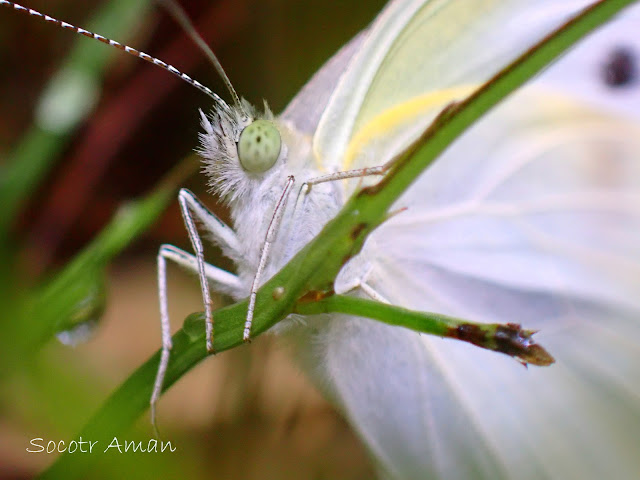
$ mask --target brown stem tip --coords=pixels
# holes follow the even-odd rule
[[[520,325],[515,323],[501,324],[484,324],[464,323],[450,329],[447,336],[471,343],[474,345],[511,356],[526,366],[530,364],[538,366],[547,366],[553,364],[555,360],[543,347],[535,343],[532,337],[537,331],[522,329]]]

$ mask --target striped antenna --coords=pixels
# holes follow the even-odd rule
[[[20,12],[36,17],[40,18],[47,22],[53,23],[63,29],[70,30],[76,33],[99,41],[103,43],[119,49],[127,53],[151,63],[164,69],[206,94],[228,112],[230,109],[226,102],[210,89],[191,77],[181,72],[173,66],[143,52],[100,35],[59,20],[39,12],[16,3],[4,0],[0,0],[0,5],[8,7]]]
[[[182,7],[178,4],[176,0],[157,0],[160,5],[164,7],[189,36],[196,46],[205,54],[220,76],[231,95],[233,99],[235,106],[244,114],[245,118],[249,117],[243,106],[238,95],[230,81],[220,62],[214,53],[201,36]]]

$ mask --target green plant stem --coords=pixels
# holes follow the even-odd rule
[[[511,356],[526,365],[547,366],[554,363],[554,358],[531,338],[535,331],[523,329],[516,323],[503,324],[493,323],[489,324],[481,323],[432,312],[415,311],[366,299],[342,295],[330,295],[318,301],[297,304],[296,313],[308,315],[324,313],[343,313],[375,319],[391,325],[409,328],[418,332],[464,341],[479,347]]]

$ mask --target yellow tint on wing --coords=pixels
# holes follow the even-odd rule
[[[342,170],[348,170],[354,168],[361,168],[381,165],[392,158],[388,157],[368,160],[356,158],[366,151],[368,147],[375,144],[377,148],[397,150],[394,154],[398,153],[427,128],[430,122],[450,103],[465,98],[475,90],[476,86],[465,85],[445,89],[418,96],[389,108],[374,117],[359,130],[352,138],[347,147],[343,161]],[[397,131],[402,133],[401,139],[396,135]]]

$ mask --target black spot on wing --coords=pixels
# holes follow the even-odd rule
[[[602,72],[604,83],[608,86],[612,88],[626,87],[634,83],[637,79],[637,57],[633,51],[627,47],[617,47],[611,51],[603,66]]]

